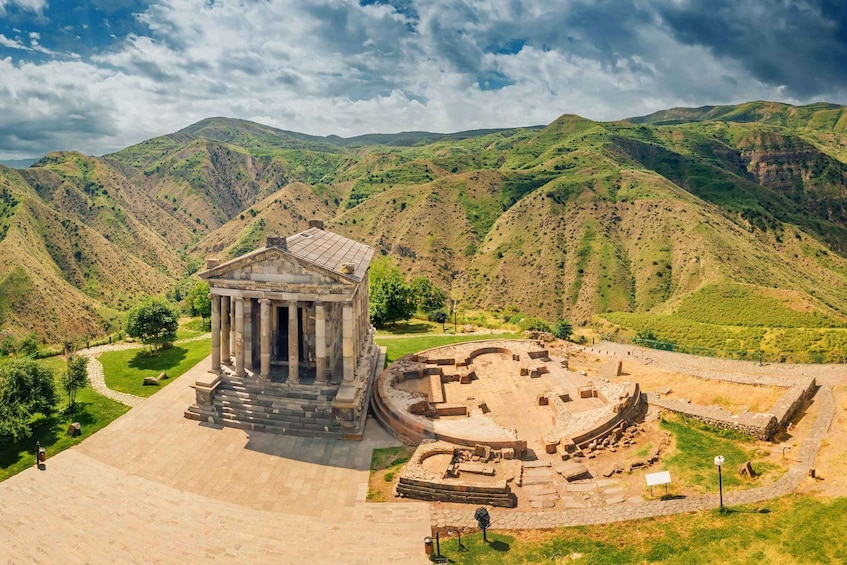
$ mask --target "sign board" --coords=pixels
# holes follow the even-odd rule
[[[670,472],[668,471],[646,474],[646,480],[647,486],[653,486],[671,483]]]
[[[667,493],[667,485],[671,483],[671,479],[669,471],[663,471],[661,472],[645,474],[647,486],[651,488],[649,489],[652,497],[652,490],[653,486],[658,485],[664,484],[666,488],[666,495]]]

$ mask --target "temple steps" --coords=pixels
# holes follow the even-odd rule
[[[338,389],[329,386],[293,385],[253,381],[232,376],[227,376],[221,379],[210,409],[202,410],[193,404],[184,414],[187,418],[250,431],[258,431],[310,437],[344,438],[345,434],[333,416],[332,403]]]

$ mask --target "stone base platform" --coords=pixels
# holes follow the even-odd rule
[[[362,440],[370,397],[369,391],[378,367],[384,365],[385,349],[378,349],[369,374],[361,375],[353,385],[323,384],[290,384],[273,382],[251,374],[240,378],[225,370],[220,376],[210,372],[204,377],[196,380],[194,385],[197,401],[184,411],[185,418],[210,424],[241,429],[305,437],[319,437],[352,440]],[[344,407],[345,421],[340,420],[339,405]],[[345,408],[355,402],[355,410]],[[351,399],[340,397],[347,394]]]

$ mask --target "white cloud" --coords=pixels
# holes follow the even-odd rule
[[[31,11],[41,15],[47,6],[47,0],[0,0],[0,15],[4,15],[6,12],[6,7],[14,5],[22,9]]]
[[[161,0],[137,16],[150,30],[149,35],[130,35],[111,50],[84,60],[71,60],[69,53],[40,64],[0,61],[0,157],[76,148],[93,154],[114,150],[152,136],[167,133],[206,117],[222,115],[250,119],[281,128],[322,135],[342,135],[409,130],[455,131],[464,129],[548,123],[563,113],[576,113],[594,119],[618,119],[676,105],[737,102],[748,99],[779,99],[792,101],[780,87],[749,79],[742,65],[703,46],[681,44],[650,10],[634,10],[630,19],[599,18],[597,11],[618,9],[605,4],[495,1],[469,3],[447,0],[413,6],[416,12],[408,17],[385,5],[364,6],[340,0],[305,3],[297,0],[251,1]],[[29,44],[0,34],[0,46],[55,55],[45,49],[46,37],[28,34]],[[485,91],[477,85],[482,76],[502,77],[504,87]]]

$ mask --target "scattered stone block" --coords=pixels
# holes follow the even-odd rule
[[[71,437],[76,437],[81,435],[81,424],[78,422],[74,422],[69,425],[66,434]]]
[[[488,476],[495,476],[495,469],[493,466],[485,465],[478,463],[461,463],[457,465],[459,472],[463,472]]]
[[[750,461],[747,461],[739,466],[738,469],[739,474],[743,476],[755,477],[755,473],[753,469]]]
[[[546,394],[542,394],[538,396],[537,401],[538,406],[548,406],[549,404],[549,400]]]
[[[143,382],[143,386],[159,386],[160,384],[159,379],[156,377],[144,377]]]
[[[582,479],[590,479],[592,476],[588,469],[582,464],[574,462],[568,462],[558,466],[557,465],[556,471],[569,482]]]
[[[503,448],[501,451],[502,458],[507,460],[511,460],[515,458],[515,452],[514,448]]]
[[[601,365],[599,372],[599,378],[609,379],[617,377],[621,375],[622,371],[622,362],[618,360],[609,360]]]

